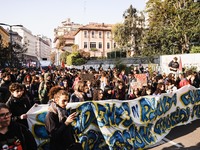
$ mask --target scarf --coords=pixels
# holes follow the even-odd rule
[[[51,103],[48,109],[49,111],[54,113],[58,115],[59,121],[60,122],[65,118],[67,118],[66,112],[67,113],[66,109],[64,108],[59,107],[55,102],[51,102]]]

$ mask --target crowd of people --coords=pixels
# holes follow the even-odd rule
[[[16,135],[20,139],[22,147],[26,147],[21,137],[14,133],[10,134],[11,121],[17,123],[23,126],[22,130],[18,130],[27,135],[27,140],[33,141],[33,139],[30,133],[24,129],[28,128],[27,117],[27,111],[35,104],[49,104],[49,111],[45,120],[45,125],[50,137],[50,149],[71,149],[79,150],[82,147],[77,143],[77,139],[73,135],[71,128],[71,123],[76,116],[76,113],[66,114],[65,108],[67,103],[89,101],[94,101],[114,99],[121,100],[131,100],[141,96],[152,95],[156,96],[165,93],[175,92],[175,91],[184,86],[190,84],[198,88],[200,84],[200,77],[199,72],[189,70],[178,73],[178,69],[173,69],[173,64],[169,64],[169,68],[173,71],[168,74],[156,72],[149,72],[147,68],[135,66],[128,72],[114,68],[105,70],[101,67],[97,70],[91,67],[87,70],[83,69],[72,69],[64,68],[58,69],[36,70],[28,68],[19,69],[15,68],[5,68],[0,71],[0,140],[0,149],[3,149],[3,146],[11,146],[6,141],[5,137],[13,139]],[[133,83],[137,82],[136,74],[146,74],[146,84],[135,87]],[[32,148],[36,150],[34,142],[32,142]],[[10,136],[1,136],[9,133]],[[26,136],[22,136],[24,137],[26,142]],[[65,138],[62,134],[65,133]]]

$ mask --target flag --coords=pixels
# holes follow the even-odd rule
[[[62,66],[61,64],[62,68],[65,68],[65,63],[66,62],[62,61]]]
[[[179,72],[182,72],[182,61],[180,56],[179,59]]]

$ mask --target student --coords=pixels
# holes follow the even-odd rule
[[[86,98],[84,92],[84,82],[81,80],[77,82],[74,86],[74,91],[70,97],[70,102],[81,102],[85,101]]]
[[[28,127],[27,116],[27,112],[32,106],[30,101],[27,95],[25,95],[24,90],[25,90],[23,85],[20,83],[13,83],[9,86],[9,90],[11,94],[11,95],[9,99],[6,103],[7,106],[9,107],[12,114],[12,118],[15,120],[19,123],[21,123]]]
[[[179,63],[177,62],[178,58],[176,57],[175,56],[171,62],[170,60],[170,64],[169,62],[168,66],[171,72],[177,72],[179,68]]]
[[[5,150],[37,150],[37,145],[33,136],[30,131],[26,127],[22,125],[17,123],[18,122],[11,121],[11,117],[12,113],[10,112],[8,107],[6,104],[2,103],[0,103],[0,149]]]
[[[50,137],[50,150],[73,150],[71,149],[78,150],[82,150],[81,144],[75,142],[75,139],[72,126],[71,125],[76,116],[76,112],[72,113],[73,114],[68,115],[66,110],[66,106],[69,100],[68,92],[67,92],[64,90],[59,90],[58,92],[54,94],[54,98],[49,107],[49,110],[46,116],[45,121],[45,125]],[[56,91],[55,88],[54,91]]]
[[[93,100],[95,101],[104,100],[104,91],[101,89],[97,89],[94,91]]]

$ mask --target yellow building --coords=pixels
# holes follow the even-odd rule
[[[4,28],[0,26],[0,34],[2,41],[2,43],[3,47],[7,47],[9,43],[9,34]]]

